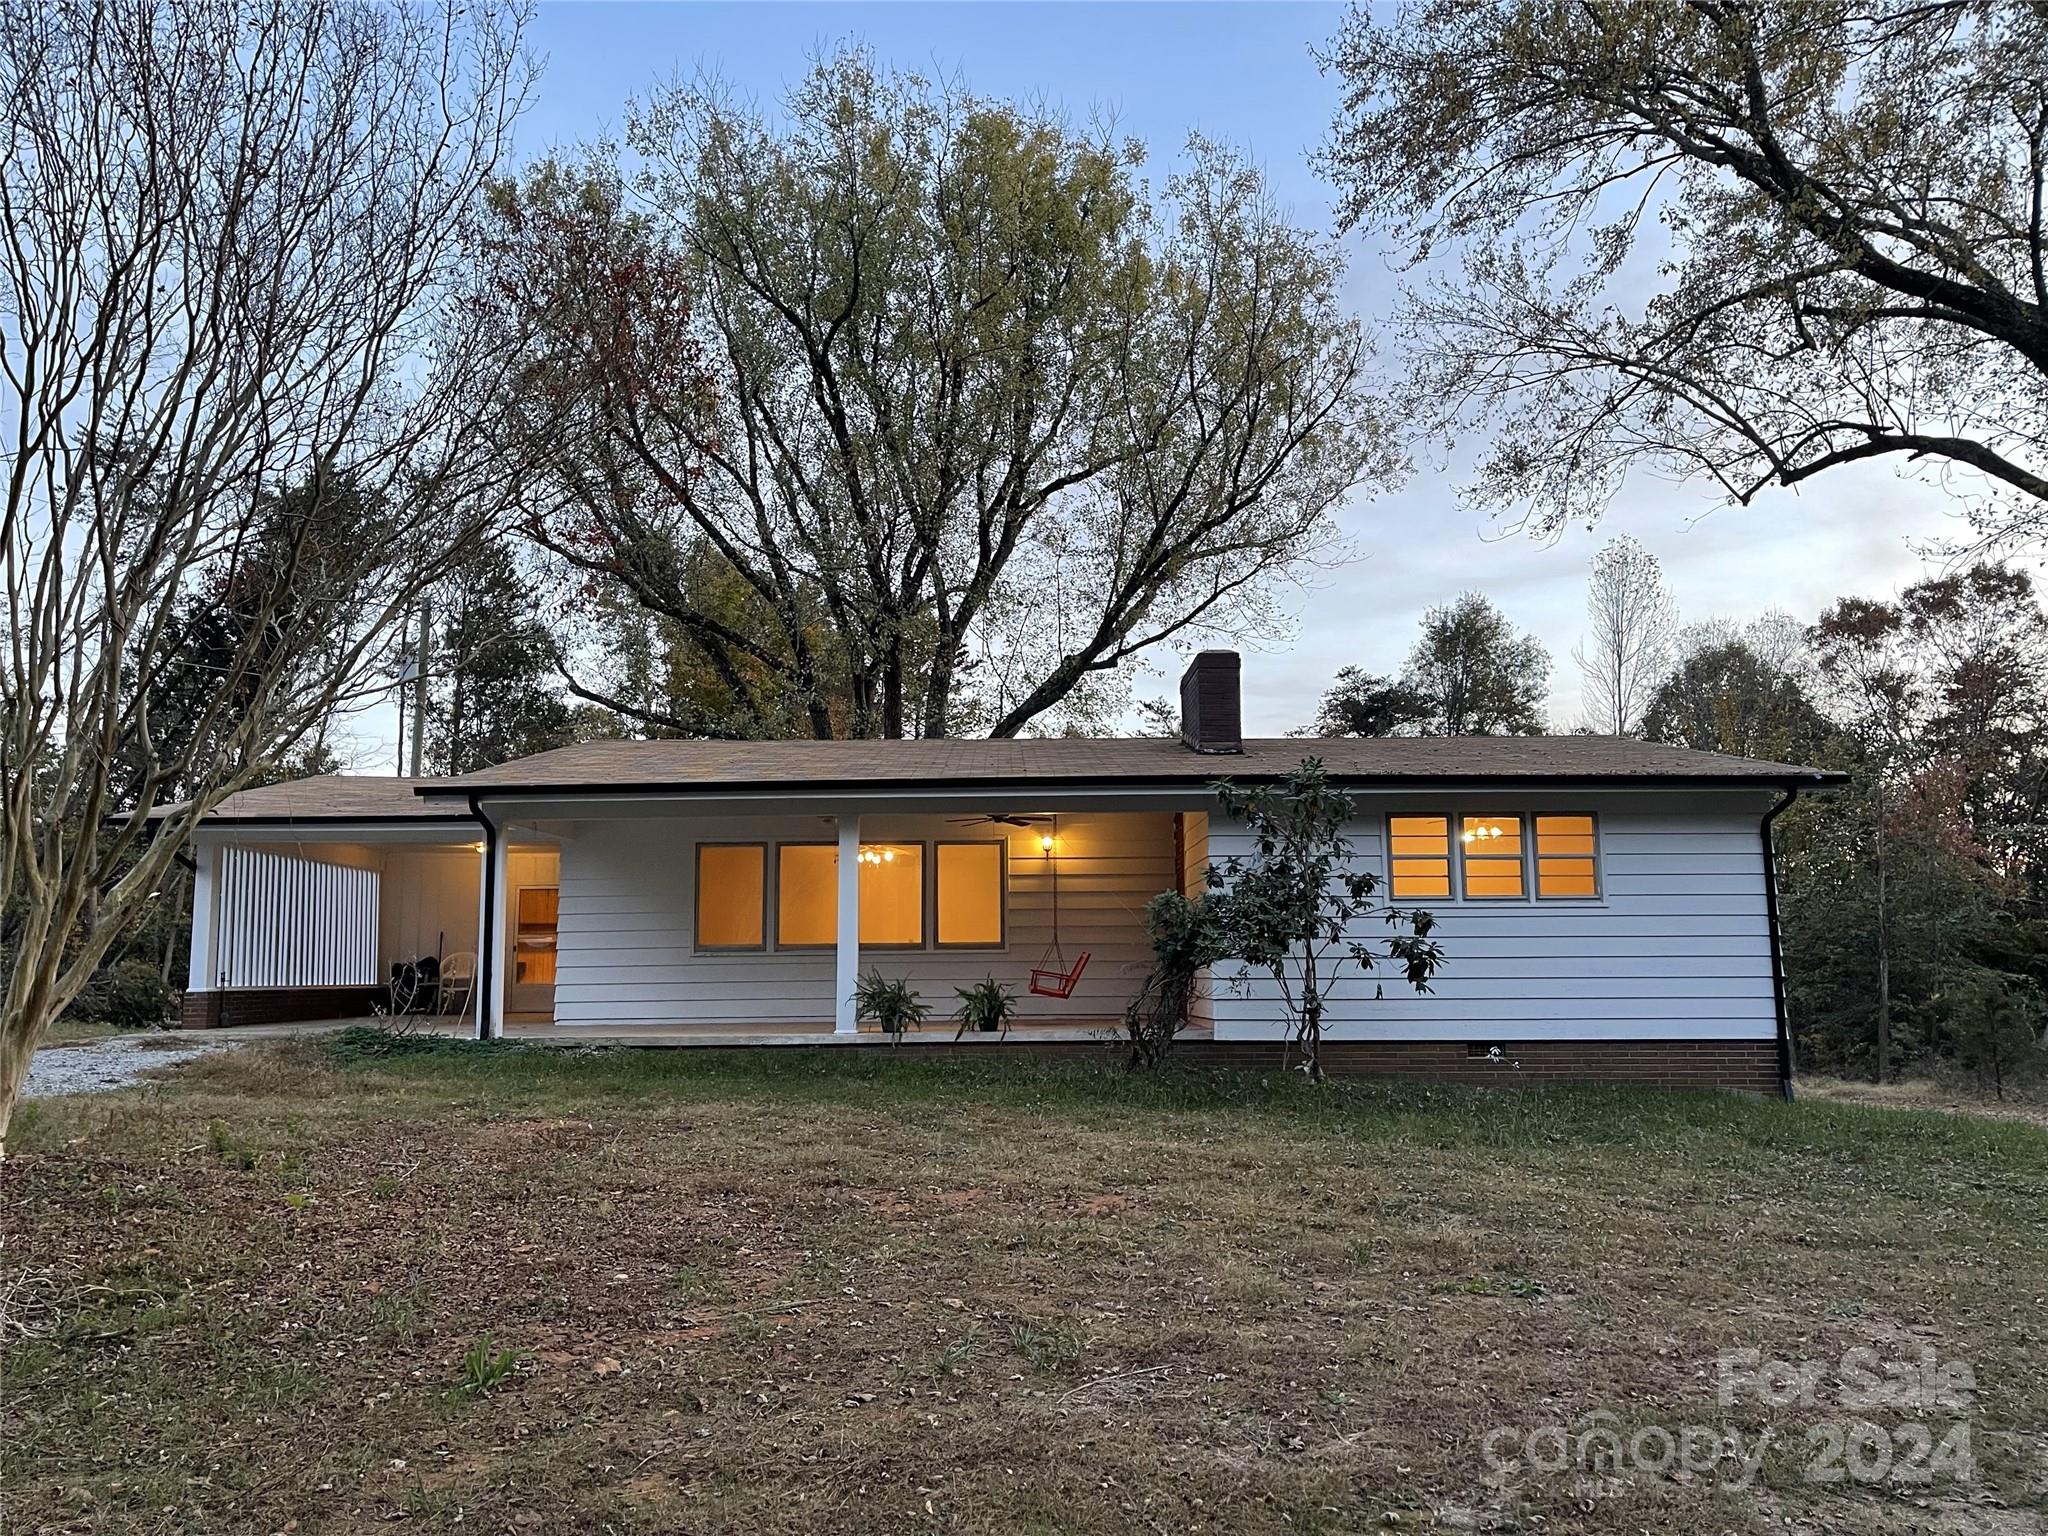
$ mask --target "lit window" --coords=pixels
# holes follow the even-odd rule
[[[1462,818],[1460,837],[1464,895],[1468,899],[1519,899],[1525,895],[1522,826],[1519,816],[1469,816]]]
[[[836,942],[837,897],[837,848],[830,844],[785,844],[778,846],[776,940],[778,947],[829,947]]]
[[[1536,816],[1537,895],[1544,898],[1592,898],[1600,895],[1594,822],[1592,816],[1547,816]]]
[[[764,947],[766,874],[766,845],[699,844],[697,852],[696,907],[696,944],[703,949],[758,949]]]
[[[860,850],[859,887],[859,943],[863,946],[917,947],[924,943],[924,913],[923,848],[922,844],[864,844]]]
[[[1395,816],[1389,818],[1391,893],[1395,899],[1446,898],[1450,896],[1449,819],[1441,816]]]
[[[935,856],[937,943],[942,946],[1000,947],[1004,941],[1004,843],[994,841],[938,843]]]

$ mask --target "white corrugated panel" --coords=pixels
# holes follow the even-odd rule
[[[221,850],[218,899],[220,986],[226,988],[373,985],[380,981],[377,947],[380,873],[263,849],[230,846]]]

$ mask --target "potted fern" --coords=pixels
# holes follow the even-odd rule
[[[852,997],[858,1020],[873,1020],[884,1033],[894,1036],[899,1043],[904,1032],[923,1022],[931,1010],[910,987],[906,981],[885,979],[878,971],[871,970],[861,976]]]
[[[990,977],[970,987],[955,989],[961,1004],[954,1015],[960,1023],[954,1038],[959,1039],[970,1027],[979,1032],[1004,1032],[1016,1012],[1017,996],[1009,987]]]

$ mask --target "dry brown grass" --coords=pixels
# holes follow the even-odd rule
[[[1812,1077],[1800,1079],[1800,1091],[1807,1097],[1831,1103],[1852,1104],[1891,1109],[1922,1109],[2011,1120],[2048,1128],[2048,1098],[2043,1098],[2038,1084],[2010,1089],[2003,1099],[1984,1091],[1966,1089],[1923,1077],[1879,1084],[1861,1080]]]
[[[51,1103],[32,1113],[5,1167],[6,1271],[18,1278],[6,1341],[5,1530],[361,1532],[390,1525],[492,1532],[1722,1531],[2038,1530],[2047,1499],[2040,1303],[2048,1285],[2048,1133],[1950,1116],[1596,1092],[1486,1095],[1207,1078],[1138,1084],[1103,1074],[823,1055],[451,1053],[349,1064],[297,1043],[194,1062],[162,1091]],[[1728,1348],[1830,1362],[1857,1344],[1908,1357],[1924,1345],[1976,1368],[1975,1481],[1932,1489],[1815,1487],[1782,1455],[1753,1493],[1653,1475],[1590,1491],[1573,1475],[1487,1467],[1484,1434],[1612,1411],[1626,1425],[1705,1423],[1797,1435],[1831,1411],[1717,1405],[1713,1362]],[[484,1335],[521,1362],[494,1390],[463,1393],[463,1355]]]

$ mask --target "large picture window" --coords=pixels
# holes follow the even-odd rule
[[[1005,844],[996,841],[940,842],[935,849],[935,900],[936,942],[942,947],[1001,947],[1004,942]]]
[[[1006,844],[996,840],[925,843],[915,841],[862,843],[859,853],[860,944],[865,948],[1000,948],[1006,943]],[[772,848],[773,889],[769,891],[769,844],[700,844],[697,853],[697,948],[709,950],[764,949],[771,905],[775,949],[831,949],[838,940],[839,849],[834,843],[779,843]]]
[[[918,843],[865,843],[860,850],[859,889],[859,944],[864,947],[921,947],[924,942],[924,846]]]
[[[700,949],[751,950],[765,948],[766,898],[766,844],[698,844],[695,893],[696,943]]]

